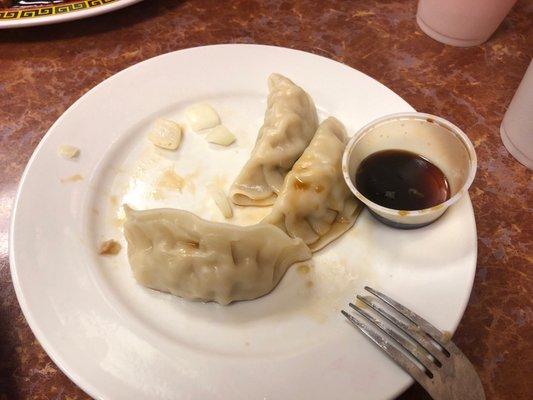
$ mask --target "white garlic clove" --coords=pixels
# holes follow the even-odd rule
[[[154,125],[147,138],[155,145],[164,149],[173,150],[177,149],[181,141],[182,137],[182,130],[181,126],[177,123],[173,121],[161,118],[156,120]]]
[[[209,143],[213,143],[218,145],[227,146],[233,143],[236,139],[235,135],[231,132],[223,125],[219,125],[207,131],[206,139]]]
[[[220,118],[218,114],[209,104],[203,103],[199,103],[191,106],[186,109],[185,113],[188,121],[191,127],[195,131],[200,131],[205,129],[212,128],[220,124]]]
[[[223,216],[227,219],[232,218],[233,214],[232,208],[226,195],[223,190],[214,186],[210,186],[209,191],[215,203],[220,210]]]

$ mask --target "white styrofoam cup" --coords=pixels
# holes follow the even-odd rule
[[[501,138],[508,151],[520,162],[530,169],[533,169],[533,60],[532,60],[506,112],[500,127]]]
[[[454,46],[464,47],[475,46],[487,41],[496,30],[517,0],[419,0],[417,14],[417,22],[419,26],[427,35],[440,42]]]

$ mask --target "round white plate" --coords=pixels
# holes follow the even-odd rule
[[[113,237],[123,243],[120,204],[127,202],[137,208],[169,206],[191,210],[208,219],[223,220],[204,187],[211,182],[227,189],[247,158],[265,113],[268,74],[275,71],[286,75],[306,89],[314,99],[322,117],[333,115],[343,121],[351,134],[371,120],[385,114],[413,110],[402,98],[368,76],[335,61],[295,50],[257,45],[220,45],[183,50],[151,59],[120,72],[85,94],[52,127],[34,153],[23,176],[12,220],[10,250],[13,280],[24,315],[42,345],[59,367],[86,392],[100,399],[146,398],[162,399],[390,399],[409,386],[410,378],[346,321],[339,312],[365,284],[384,291],[448,332],[455,330],[469,298],[476,262],[476,228],[468,195],[431,226],[413,231],[394,230],[377,222],[364,210],[354,227],[339,240],[314,255],[308,274],[304,268],[292,267],[276,290],[263,298],[227,306],[190,302],[138,286],[131,275],[124,249],[116,258],[97,255],[100,242]],[[184,108],[201,100],[219,110],[223,123],[237,135],[237,142],[226,149],[206,142],[202,136],[187,129],[178,152],[156,150],[146,138],[151,124],[157,116],[184,122]],[[265,214],[265,209],[236,208],[234,223],[252,223]],[[81,148],[80,159],[71,162],[56,155],[59,144],[70,144]]]
[[[49,5],[45,5],[28,8],[12,8],[4,9],[0,8],[0,29],[28,27],[28,26],[47,25],[73,20],[81,19],[106,13],[126,7],[137,3],[142,0],[81,0],[73,3]]]

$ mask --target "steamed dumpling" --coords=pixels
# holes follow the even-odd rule
[[[128,244],[128,257],[134,276],[139,283],[150,288],[170,293],[190,300],[215,301],[224,305],[233,301],[254,299],[270,292],[278,283],[287,270],[293,263],[309,259],[311,255],[309,248],[299,239],[291,238],[277,227],[267,224],[261,224],[245,227],[206,221],[189,212],[175,209],[157,209],[142,211],[137,211],[125,206],[127,219],[123,228]]]
[[[354,223],[361,209],[360,203],[350,192],[343,178],[341,166],[341,161],[347,138],[345,129],[341,122],[334,118],[330,117],[321,124],[309,146],[295,164],[293,168],[286,178],[281,192],[274,205],[271,213],[262,222],[274,224],[295,238],[301,238],[309,247],[313,251],[317,251],[347,231]]]
[[[285,176],[310,142],[318,125],[318,119],[315,106],[311,98],[304,90],[282,75],[272,74],[268,79],[269,91],[267,108],[263,125],[260,129],[256,143],[249,160],[244,167],[230,189],[230,198],[236,204],[262,206],[273,204],[282,187]]]

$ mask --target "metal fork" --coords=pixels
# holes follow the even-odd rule
[[[414,379],[436,400],[485,400],[485,395],[481,382],[471,363],[463,353],[450,341],[450,337],[439,330],[421,317],[384,294],[366,286],[365,290],[371,294],[363,296],[357,295],[357,299],[376,314],[385,319],[386,323],[381,319],[377,319],[358,305],[349,302],[349,306],[357,312],[361,318],[357,318],[344,310],[341,311],[351,324],[359,329],[376,344]],[[395,313],[399,313],[403,317],[397,318]]]

